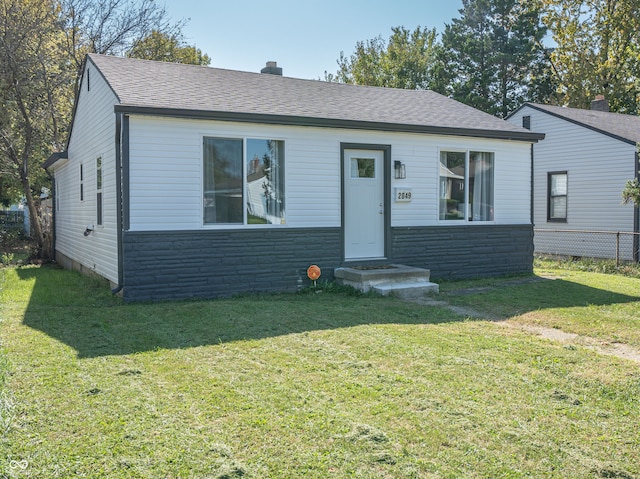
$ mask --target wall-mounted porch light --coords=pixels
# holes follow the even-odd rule
[[[400,161],[396,160],[395,162],[394,160],[394,167],[395,179],[405,179],[406,177],[406,172],[405,165]]]

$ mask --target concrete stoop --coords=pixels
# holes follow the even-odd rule
[[[391,264],[382,266],[365,266],[343,267],[334,269],[334,274],[337,284],[348,285],[364,292],[372,290],[382,295],[392,295],[402,298],[417,298],[429,293],[435,293],[439,292],[439,286],[435,283],[430,282],[430,270],[397,264]]]

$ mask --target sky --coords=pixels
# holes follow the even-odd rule
[[[459,17],[459,10],[462,6],[462,0],[323,0],[317,1],[297,0],[163,0],[167,12],[173,20],[188,20],[183,29],[186,42],[210,56],[212,67],[254,72],[259,72],[268,61],[276,61],[285,76],[308,79],[324,79],[325,72],[335,74],[338,68],[337,61],[343,51],[347,57],[352,54],[358,41],[365,41],[379,36],[388,41],[392,27],[401,26],[413,31],[417,26],[435,28],[440,34],[453,17]]]

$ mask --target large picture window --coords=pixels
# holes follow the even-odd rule
[[[567,208],[568,186],[568,176],[566,171],[561,172],[552,172],[548,173],[548,187],[547,220],[550,222],[567,222]]]
[[[468,152],[454,151],[441,151],[440,155],[439,188],[439,220],[468,221],[494,221],[494,153],[472,151]]]
[[[250,139],[204,138],[203,150],[204,162],[203,168],[204,176],[204,224],[283,224],[285,219],[284,174],[284,142],[280,140]]]

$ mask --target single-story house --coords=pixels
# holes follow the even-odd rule
[[[285,77],[275,62],[269,62],[261,74],[91,54],[85,62],[66,150],[51,156],[44,165],[53,174],[55,190],[55,250],[58,263],[106,277],[126,300],[227,296],[242,292],[292,290],[309,283],[305,272],[310,264],[320,265],[323,279],[332,280],[334,268],[346,265],[398,263],[430,269],[435,278],[501,275],[532,271],[533,233],[530,210],[531,188],[531,145],[544,137],[432,92],[368,87]]]
[[[546,134],[545,139],[534,146],[534,196],[533,201],[535,233],[534,240],[536,253],[607,258],[616,258],[616,243],[620,259],[637,260],[638,244],[639,219],[637,207],[622,204],[621,194],[628,180],[638,177],[638,154],[637,145],[640,140],[640,117],[609,112],[607,102],[602,96],[593,100],[591,110],[526,103],[506,119],[513,124]]]

